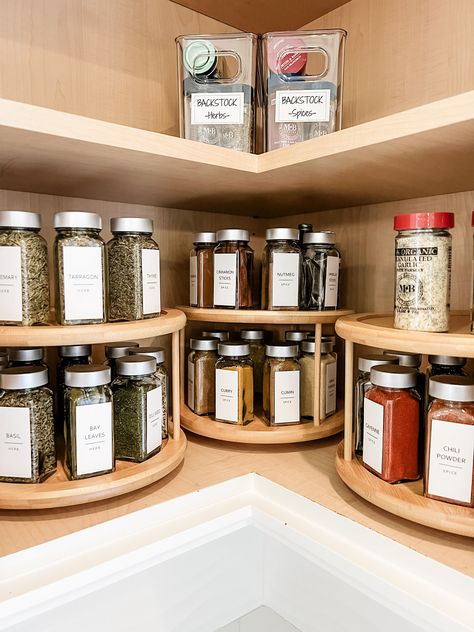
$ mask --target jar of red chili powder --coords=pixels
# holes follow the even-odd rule
[[[426,448],[424,486],[424,494],[428,497],[459,505],[474,507],[474,379],[463,376],[438,376],[430,379],[429,394],[433,399],[429,407],[426,425]]]
[[[420,477],[419,448],[420,416],[420,397],[415,389],[417,382],[417,371],[412,368],[394,365],[382,365],[371,368],[370,379],[373,386],[365,395],[364,408],[363,462],[366,468],[387,482],[394,483],[409,480],[415,480]]]

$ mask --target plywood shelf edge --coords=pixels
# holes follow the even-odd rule
[[[188,321],[199,322],[209,322],[233,324],[284,324],[288,325],[331,324],[336,322],[338,318],[354,313],[353,310],[345,309],[322,311],[282,311],[225,309],[202,308],[197,308],[186,306],[178,306],[179,310],[183,311],[186,316]]]

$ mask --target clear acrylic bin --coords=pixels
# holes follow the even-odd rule
[[[255,103],[256,53],[257,37],[249,32],[240,34],[196,35],[187,35],[176,38],[178,59],[178,77],[180,93],[180,131],[181,137],[196,141],[246,152],[254,152],[255,138]]]
[[[265,133],[265,150],[269,151],[333,132],[341,128],[342,110],[342,91],[345,31],[341,29],[325,30],[282,32],[274,32],[263,35],[262,42],[262,62],[264,87]]]

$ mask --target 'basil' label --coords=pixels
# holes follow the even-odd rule
[[[330,99],[331,91],[327,89],[321,90],[278,90],[276,95],[275,123],[296,122],[328,122],[330,119]]]
[[[244,92],[238,92],[234,93],[193,93],[191,96],[191,124],[207,124],[212,123],[216,125],[223,124],[236,124],[241,125],[244,121]]]
[[[30,417],[30,409],[26,407],[0,407],[0,476],[5,477],[20,478],[24,478],[28,479],[32,477],[31,440]]]

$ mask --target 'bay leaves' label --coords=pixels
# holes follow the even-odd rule
[[[0,320],[8,322],[22,322],[22,283],[21,260],[21,248],[18,246],[2,246],[0,249]]]
[[[321,90],[279,90],[276,94],[275,123],[295,122],[328,122],[330,119],[330,99],[331,91],[327,89]]]
[[[365,396],[364,403],[364,418],[363,441],[363,462],[380,474],[382,473],[383,449],[384,417],[384,406],[366,398]]]
[[[78,476],[104,471],[111,470],[113,466],[112,402],[76,406],[76,439],[77,461],[77,472]]]
[[[31,441],[30,420],[30,412],[29,408],[21,407],[0,407],[0,476],[4,477],[19,478],[24,478],[28,479],[32,477]]]
[[[66,320],[99,320],[104,318],[103,268],[103,249],[98,247],[84,246],[64,246],[63,251],[64,298]]]
[[[244,92],[236,92],[234,93],[193,93],[191,96],[191,124],[206,124],[213,123],[214,125],[229,124],[241,125],[244,121]]]

